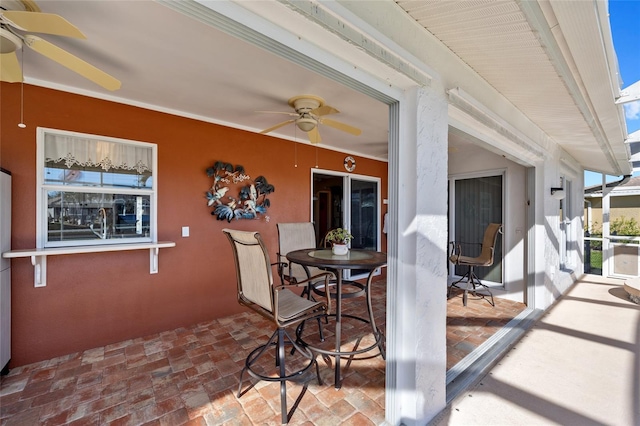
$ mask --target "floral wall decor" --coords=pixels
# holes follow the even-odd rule
[[[212,215],[217,216],[217,220],[226,220],[230,222],[234,219],[257,219],[259,214],[264,215],[266,222],[270,219],[266,214],[267,208],[271,205],[267,195],[275,191],[275,187],[267,182],[264,176],[257,177],[254,181],[246,174],[243,166],[217,161],[212,167],[207,168],[206,172],[208,176],[213,178],[213,185],[205,194],[208,201],[208,206],[213,206]],[[231,184],[241,185],[237,197],[232,196],[228,193]]]

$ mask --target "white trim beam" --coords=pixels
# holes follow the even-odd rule
[[[565,57],[563,51],[570,51],[561,33],[557,39],[538,2],[518,0],[518,4],[547,54],[550,60],[585,119],[603,155],[607,162],[617,174],[624,174],[603,128],[598,116],[581,79],[572,72],[572,68],[576,69],[576,65],[567,62],[573,59]],[[561,48],[560,43],[564,44]]]
[[[617,104],[623,104],[631,102],[640,100],[640,80],[620,91],[621,96],[614,102]]]
[[[454,88],[447,91],[450,106],[454,107],[449,109],[449,120],[451,125],[474,136],[487,143],[502,155],[508,153],[511,160],[521,164],[529,166],[545,159],[545,152],[541,147],[525,135],[494,114],[490,109],[483,105],[460,88]],[[488,140],[487,135],[491,133],[486,131],[488,129],[504,143],[493,140]],[[478,125],[469,124],[467,117],[473,118]],[[469,127],[474,126],[475,130]]]
[[[360,26],[368,26],[361,19],[341,6],[334,2],[319,3],[311,0],[277,0],[302,14],[351,44],[355,45],[361,50],[422,86],[429,86],[432,78],[428,73],[413,64],[421,64],[416,58],[404,49],[378,32],[373,38],[356,27],[351,23],[358,22]],[[377,40],[384,39],[386,46],[392,45],[392,51]],[[331,12],[338,8],[339,14]],[[369,26],[369,32],[374,30]]]

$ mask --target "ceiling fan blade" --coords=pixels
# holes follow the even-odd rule
[[[333,120],[329,119],[322,119],[321,122],[323,124],[337,129],[351,134],[357,136],[361,134],[361,129]]]
[[[289,120],[282,122],[275,125],[260,132],[261,134],[265,134],[277,129],[286,125],[294,122],[296,120]]]
[[[11,82],[19,82],[23,81],[21,68],[15,51],[10,53],[0,54],[0,81]]]
[[[309,139],[312,144],[319,144],[322,140],[319,133],[318,127],[316,126],[311,130],[307,132]]]
[[[309,111],[313,114],[317,116],[322,116],[332,114],[339,113],[339,110],[338,110],[333,107],[326,105],[322,106]]]
[[[2,11],[0,16],[7,24],[24,31],[43,33],[78,38],[87,38],[79,29],[62,17],[56,14],[20,11]]]
[[[77,73],[103,87],[112,91],[121,88],[121,82],[110,75],[64,50],[38,37],[30,35],[25,35],[24,40],[26,45],[37,52],[45,56]]]
[[[279,114],[284,114],[286,115],[298,117],[299,115],[299,114],[291,112],[277,111],[256,111],[256,113],[260,113]]]

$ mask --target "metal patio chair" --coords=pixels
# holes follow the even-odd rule
[[[314,224],[311,222],[300,222],[296,223],[277,223],[279,245],[278,258],[278,273],[283,284],[295,284],[303,280],[307,280],[311,277],[325,273],[325,271],[315,267],[309,267],[294,263],[291,263],[285,258],[288,253],[296,250],[316,247],[316,241]],[[310,295],[312,282],[309,282],[304,294]]]
[[[290,290],[291,286],[306,286],[309,280],[302,280],[295,284],[274,286],[273,282],[272,269],[267,250],[259,233],[226,229],[222,229],[232,246],[236,268],[237,282],[237,297],[240,304],[248,307],[275,324],[276,329],[266,343],[259,346],[249,353],[245,361],[245,365],[241,372],[237,396],[240,397],[255,386],[255,382],[242,391],[243,377],[246,372],[255,379],[280,383],[282,425],[288,423],[307,389],[309,380],[305,374],[315,366],[318,383],[322,383],[315,354],[292,338],[286,328],[295,326],[306,320],[327,314],[330,310],[330,298],[327,303],[315,301],[302,297]],[[287,409],[286,381],[305,382],[289,413]],[[297,363],[287,371],[285,345],[290,345],[299,353]],[[326,272],[310,278],[316,280],[324,279],[327,284],[332,275]],[[275,349],[275,354],[269,348]]]
[[[454,287],[463,290],[463,305],[467,306],[468,293],[470,292],[481,298],[486,298],[487,295],[477,292],[477,287],[480,287],[487,292],[491,299],[490,304],[495,307],[495,304],[492,293],[488,286],[482,283],[474,271],[474,267],[491,266],[494,262],[495,247],[498,233],[501,232],[502,224],[494,223],[490,223],[487,227],[485,231],[482,243],[449,242],[452,247],[449,259],[454,265],[468,266],[467,272],[458,280],[449,285],[447,294],[447,298],[451,298],[451,292]],[[463,256],[462,245],[474,244],[482,246],[479,256],[475,257]],[[464,288],[457,285],[464,281],[467,283]]]

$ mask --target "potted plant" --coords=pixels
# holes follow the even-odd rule
[[[328,232],[325,237],[325,243],[332,243],[332,250],[333,254],[338,255],[344,255],[348,253],[348,243],[353,239],[353,235],[346,229],[342,228],[336,228]]]

